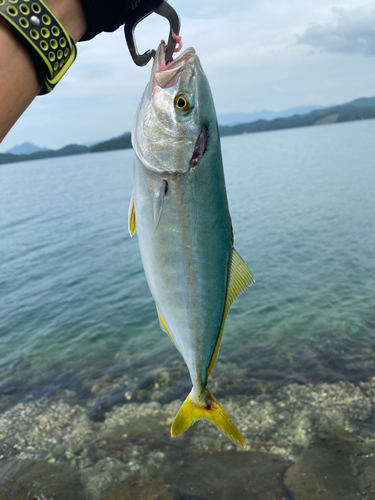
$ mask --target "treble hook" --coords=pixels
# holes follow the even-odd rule
[[[143,66],[147,64],[151,58],[155,56],[156,51],[152,49],[148,50],[144,54],[139,54],[137,48],[134,36],[135,29],[138,23],[154,12],[165,18],[169,21],[170,27],[168,42],[166,47],[165,60],[167,64],[172,57],[177,43],[171,34],[179,35],[180,29],[180,20],[176,11],[164,0],[143,0],[132,12],[126,22],[124,28],[125,36],[130,53],[135,63],[139,66]]]

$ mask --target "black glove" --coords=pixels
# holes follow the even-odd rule
[[[103,31],[108,32],[112,32],[118,29],[127,19],[132,11],[141,3],[146,3],[151,5],[155,3],[159,4],[162,0],[80,0],[83,8],[87,24],[87,30],[80,41],[90,40]]]

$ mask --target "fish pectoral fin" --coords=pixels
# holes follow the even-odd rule
[[[240,255],[239,255],[233,247],[231,256],[227,289],[225,305],[220,330],[216,344],[208,369],[207,374],[209,376],[213,368],[217,358],[220,345],[225,322],[228,313],[232,303],[240,294],[254,282],[254,278],[252,273]]]
[[[136,226],[135,209],[134,198],[134,194],[132,194],[128,214],[128,230],[131,237],[133,236],[136,231]]]
[[[159,190],[157,190],[154,194],[153,205],[154,227],[154,233],[155,233],[159,224],[161,216],[163,211],[164,203],[165,196],[168,190],[168,182],[164,179]]]
[[[206,407],[200,407],[193,402],[192,395],[193,390],[192,390],[180,409],[171,427],[171,436],[174,437],[182,433],[199,419],[204,418],[210,420],[234,443],[244,448],[246,447],[243,437],[235,425],[225,411],[211,393],[207,389],[207,401],[208,403]]]

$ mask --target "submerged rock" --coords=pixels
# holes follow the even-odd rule
[[[181,499],[221,500],[265,500],[287,498],[288,493],[282,481],[286,465],[285,461],[274,455],[257,452],[249,453],[232,450],[225,452],[193,452],[181,463],[177,464],[165,477],[165,481],[173,486]]]
[[[48,461],[56,465],[68,463],[79,472],[81,481],[90,495],[90,500],[99,500],[110,496],[118,483],[136,475],[166,481],[175,500],[197,498],[210,499],[211,491],[224,500],[232,488],[240,498],[258,499],[289,498],[282,479],[285,468],[296,461],[288,474],[290,485],[302,496],[303,489],[296,479],[301,462],[297,461],[301,453],[315,455],[308,446],[317,446],[317,439],[326,428],[337,424],[363,441],[374,442],[375,378],[357,385],[341,382],[332,384],[302,385],[292,384],[276,392],[268,390],[266,385],[259,385],[251,397],[245,393],[230,397],[224,394],[219,401],[242,433],[247,445],[246,452],[237,452],[234,445],[209,421],[202,420],[174,439],[170,438],[170,427],[190,387],[178,365],[171,370],[155,370],[152,379],[136,379],[137,389],[128,397],[122,393],[123,379],[110,384],[110,379],[99,379],[91,402],[84,407],[75,403],[68,393],[16,405],[0,415],[0,460],[6,461],[12,458]],[[371,450],[362,443],[364,455],[356,455],[345,445],[345,452],[355,464],[357,475],[354,482],[358,491],[368,492],[364,500],[375,500]],[[218,476],[226,474],[222,457],[226,457],[231,476],[238,478],[235,482],[221,483],[221,488],[209,490],[200,475],[200,466],[211,478],[214,474],[206,469],[205,458]],[[194,474],[206,493],[188,490],[187,476],[193,483]],[[87,409],[95,407],[95,402],[104,405],[96,408],[98,418],[94,421],[86,415]],[[183,396],[168,403],[170,389],[183,392]],[[139,401],[140,395],[147,392],[148,403]],[[186,478],[179,476],[181,468],[188,472]],[[263,483],[271,483],[273,490],[264,489]],[[238,377],[246,377],[245,373],[238,371]],[[327,444],[325,453],[332,453]],[[252,379],[251,384],[256,388],[256,382]],[[249,382],[243,381],[242,389]]]
[[[88,498],[83,486],[80,480],[78,471],[72,468],[43,462],[38,462],[30,460],[24,460],[12,459],[1,463],[0,469],[0,500],[37,500],[41,499],[46,500],[87,500]]]
[[[118,484],[109,497],[103,498],[103,500],[173,500],[173,498],[164,484],[160,480],[156,479],[138,476],[130,477]]]
[[[89,418],[94,421],[101,422],[105,421],[105,415],[117,404],[123,404],[125,401],[125,394],[128,388],[122,387],[113,389],[102,395],[97,398],[93,407],[86,413]]]
[[[52,397],[26,403],[21,403],[0,415],[0,458],[5,458],[17,455],[21,458],[48,459],[56,446],[61,445],[74,435],[76,442],[82,438],[80,434],[82,417],[84,417],[84,410],[78,405],[71,406],[69,399],[59,399]]]
[[[367,500],[373,500],[375,496],[375,447],[362,442],[353,435],[339,428],[334,428],[321,433],[313,439],[307,448],[303,451],[295,464],[287,471],[285,482],[288,487],[293,493],[295,500],[352,500],[356,499]]]

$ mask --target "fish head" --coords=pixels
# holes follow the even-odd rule
[[[178,57],[169,63],[165,63],[165,45],[163,41],[157,50],[149,83],[146,88],[137,112],[134,122],[132,134],[132,143],[136,154],[146,168],[162,175],[171,175],[184,174],[197,165],[206,150],[210,127],[214,124],[217,129],[216,115],[210,89],[206,75],[203,71],[198,57],[193,48],[188,48]]]

